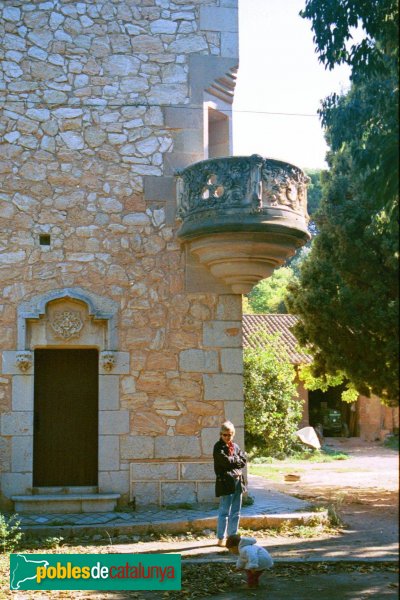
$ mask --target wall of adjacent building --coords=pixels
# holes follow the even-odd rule
[[[378,440],[383,441],[387,435],[398,432],[399,426],[399,407],[390,407],[383,405],[378,397],[373,396],[369,399],[361,395],[358,400],[359,430],[359,434],[361,438],[367,441],[374,441]]]
[[[0,1],[0,35],[2,39],[0,145],[0,213],[2,237],[0,252],[0,347],[2,355],[0,410],[0,442],[1,494],[6,505],[12,494],[29,493],[32,487],[33,389],[34,364],[22,372],[15,359],[17,351],[34,350],[24,331],[49,319],[51,310],[66,301],[63,290],[80,306],[84,323],[101,317],[101,305],[114,306],[112,348],[98,341],[99,350],[117,352],[117,367],[108,373],[100,366],[100,375],[104,377],[100,454],[99,490],[120,492],[124,503],[133,497],[148,502],[148,492],[159,502],[209,500],[213,498],[211,454],[221,421],[230,417],[238,427],[239,442],[243,437],[241,337],[241,298],[192,265],[192,276],[188,277],[185,253],[177,239],[175,170],[205,157],[203,101],[211,102],[214,108],[230,111],[229,97],[213,95],[213,82],[235,69],[237,58],[237,0],[152,0],[42,1]],[[85,338],[51,341],[57,347],[79,346]],[[100,312],[90,312],[85,298],[91,299]],[[42,307],[30,316],[33,305]]]

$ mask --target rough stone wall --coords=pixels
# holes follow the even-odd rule
[[[129,428],[117,431],[120,461],[118,491],[128,500],[131,460],[208,459],[222,417],[229,416],[242,426],[241,381],[240,297],[210,293],[187,294],[185,290],[185,256],[177,241],[173,179],[174,166],[186,166],[189,157],[202,158],[202,121],[201,98],[204,72],[199,79],[191,63],[195,56],[207,72],[207,60],[212,58],[214,71],[219,59],[233,65],[237,54],[237,0],[112,0],[80,1],[61,0],[0,2],[0,35],[2,40],[0,70],[0,213],[2,237],[0,252],[1,321],[0,350],[13,351],[17,346],[17,310],[21,302],[48,291],[79,287],[111,300],[119,306],[117,321],[119,351],[130,353],[129,373],[119,376],[119,410],[129,414]],[[3,371],[0,396],[0,469],[11,472],[13,431],[4,423],[13,410],[11,376]],[[186,127],[194,120],[200,123],[185,136]],[[50,245],[44,245],[42,235],[50,235]]]

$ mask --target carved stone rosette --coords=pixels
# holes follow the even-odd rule
[[[50,324],[56,336],[65,340],[75,337],[79,337],[83,325],[83,321],[81,315],[78,311],[65,310],[65,311],[56,311],[50,321]]]
[[[247,293],[261,279],[267,277],[301,246],[309,240],[306,187],[309,179],[299,167],[283,162],[255,155],[248,157],[239,156],[206,160],[189,166],[178,173],[178,217],[183,221],[177,235],[181,241],[189,246],[189,250],[208,268],[215,277],[231,287],[233,293]]]
[[[33,364],[33,357],[32,352],[28,351],[19,351],[16,355],[16,364],[19,369],[24,373],[25,373],[30,370]]]

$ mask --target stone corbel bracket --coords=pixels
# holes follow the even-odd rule
[[[116,359],[115,352],[111,351],[104,351],[100,353],[100,359],[101,365],[104,370],[108,372],[111,372],[114,368],[116,363]]]
[[[16,355],[16,360],[15,360],[17,368],[24,373],[26,373],[32,368],[33,364],[33,353],[29,351],[19,351]]]

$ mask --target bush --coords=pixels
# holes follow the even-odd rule
[[[254,338],[250,340],[250,344],[255,344],[245,349],[244,356],[245,427],[249,443],[263,448],[270,456],[281,458],[290,453],[296,446],[298,442],[294,436],[302,416],[302,401],[299,401],[295,380],[295,370],[289,359],[287,354],[278,337],[258,332],[256,343]]]
[[[0,514],[0,549],[3,554],[12,553],[19,545],[21,539],[23,535],[20,528],[20,522],[17,515],[13,515],[8,519],[2,514]]]
[[[384,446],[391,449],[395,450],[399,450],[399,435],[391,434],[389,435],[388,435],[384,441]]]

